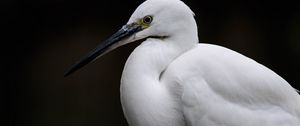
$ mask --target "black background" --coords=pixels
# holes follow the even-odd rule
[[[136,43],[124,46],[106,55],[66,78],[63,77],[63,72],[82,56],[126,23],[131,14],[143,0],[111,0],[107,1],[93,0],[72,1],[68,0],[29,0],[21,1],[12,0],[1,2],[1,17],[3,35],[1,44],[2,62],[4,67],[2,71],[3,81],[1,83],[3,91],[4,111],[4,125],[13,126],[103,126],[109,125],[124,126],[128,125],[123,115],[119,98],[119,83],[123,66],[129,54],[139,44]],[[296,3],[289,1],[255,1],[249,0],[239,1],[191,0],[183,0],[195,13],[199,31],[200,41],[224,46],[237,51],[252,58],[270,68],[287,80],[293,87],[300,88],[299,72],[300,68],[300,12]]]

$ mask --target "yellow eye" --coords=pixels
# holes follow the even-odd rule
[[[145,16],[142,20],[142,23],[148,25],[153,21],[153,17],[149,15]]]

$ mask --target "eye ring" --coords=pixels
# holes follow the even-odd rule
[[[142,21],[144,22],[142,23],[149,24],[153,21],[153,17],[149,15],[148,15],[144,17]]]

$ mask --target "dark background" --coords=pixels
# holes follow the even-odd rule
[[[111,0],[107,1],[93,0],[72,1],[68,0],[29,0],[19,1],[13,0],[5,1],[1,3],[1,18],[3,35],[1,44],[2,62],[4,67],[2,71],[3,80],[1,86],[4,105],[4,125],[13,126],[124,126],[128,125],[123,115],[119,98],[119,85],[122,69],[129,54],[139,43],[124,46],[106,55],[66,78],[63,77],[63,72],[82,56],[126,23],[132,13],[143,0]],[[296,3],[288,1],[254,1],[250,0],[240,1],[183,0],[196,14],[196,19],[198,23],[199,35],[202,42],[222,45],[252,58],[270,68],[283,77],[296,88],[300,88],[300,80],[298,71],[300,71],[300,12]]]

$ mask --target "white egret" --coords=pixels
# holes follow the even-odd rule
[[[291,85],[273,71],[249,58],[227,48],[215,45],[198,43],[197,27],[193,13],[188,6],[179,0],[147,0],[138,7],[132,15],[127,24],[123,26],[120,30],[97,47],[72,67],[65,75],[68,75],[107,52],[120,46],[141,39],[146,39],[131,54],[128,59],[124,68],[121,81],[121,99],[123,110],[129,125],[134,126],[300,126],[300,97]]]

